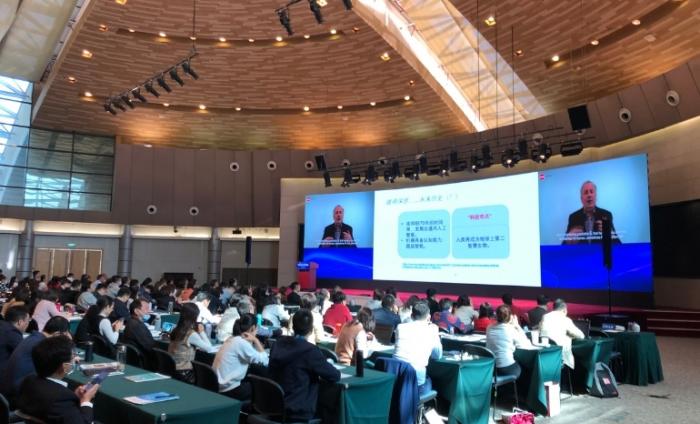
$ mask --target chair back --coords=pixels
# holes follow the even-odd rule
[[[193,368],[195,375],[195,385],[206,390],[218,393],[219,391],[219,384],[217,374],[213,368],[207,364],[197,361],[192,361]]]
[[[326,360],[330,360],[334,363],[338,363],[339,359],[336,353],[333,351],[327,348],[322,347],[318,347]]]
[[[126,363],[132,366],[145,369],[145,363],[144,356],[140,349],[133,345],[128,343],[121,343],[121,345],[125,346],[126,350]]]
[[[5,397],[1,394],[0,395],[0,424],[7,424],[9,423],[10,413],[10,408],[9,403]]]
[[[21,410],[16,410],[15,413],[16,416],[22,419],[25,424],[48,424],[45,422],[37,418],[22,412]]]
[[[592,329],[589,331],[589,337],[610,338],[610,335],[602,330]]]
[[[391,325],[376,324],[375,328],[373,332],[376,338],[380,343],[385,345],[389,345],[393,344],[394,329],[395,328]]]
[[[575,319],[577,320],[573,320],[574,325],[580,330],[584,333],[584,338],[588,338],[590,334],[590,329],[591,325],[590,320],[586,319]]]
[[[462,347],[462,351],[471,355],[482,357],[491,358],[495,358],[494,353],[489,349],[483,346],[473,344],[465,343]]]
[[[271,321],[268,319],[263,318],[262,321],[262,325],[265,326],[270,327],[274,326],[272,321]]]
[[[279,418],[283,423],[285,420],[285,410],[284,391],[281,386],[274,381],[270,379],[252,374],[247,376],[252,386],[252,404],[255,411],[270,418]]]
[[[157,360],[157,371],[162,374],[164,374],[176,379],[179,379],[179,375],[177,373],[175,360],[170,353],[162,349],[158,348],[153,348],[153,352],[155,353]]]
[[[396,375],[396,381],[393,388],[390,409],[389,424],[395,424],[414,423],[418,412],[418,408],[420,400],[415,369],[409,363],[395,358],[385,357],[378,357],[375,362],[375,369]]]
[[[93,349],[94,353],[112,359],[116,359],[116,347],[104,337],[98,334],[91,334],[90,339],[93,343]]]
[[[328,325],[324,324],[323,327],[324,331],[329,334],[333,335],[335,332],[335,330],[333,326]]]

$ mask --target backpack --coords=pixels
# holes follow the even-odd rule
[[[592,396],[603,398],[619,397],[618,386],[614,375],[607,365],[601,362],[597,362],[595,365],[594,374],[594,380],[590,392]]]

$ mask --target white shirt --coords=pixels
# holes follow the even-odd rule
[[[118,340],[119,333],[114,331],[109,319],[101,315],[102,318],[99,324],[99,331],[101,335],[109,340],[112,344],[116,344]]]
[[[416,371],[418,384],[419,386],[425,383],[426,367],[430,358],[439,359],[442,354],[442,345],[440,340],[438,327],[426,320],[422,320],[399,324],[396,329],[396,346],[394,357],[407,362],[411,364]]]
[[[194,330],[188,339],[188,344],[193,346],[205,352],[209,352],[210,353],[214,351],[214,349],[208,337],[203,333],[199,333]]]
[[[267,367],[269,358],[266,352],[260,352],[256,350],[252,343],[244,339],[240,336],[236,336],[228,339],[217,353],[212,366],[216,372],[219,384],[219,392],[226,392],[239,386],[241,382],[246,375],[249,364],[256,363]]]
[[[570,368],[574,369],[574,357],[571,349],[572,339],[583,339],[584,335],[582,331],[575,326],[572,320],[565,315],[562,311],[551,311],[544,315],[540,324],[540,336],[547,337],[558,345],[562,347],[562,354],[563,362]]]
[[[496,368],[501,368],[509,366],[515,363],[514,354],[516,347],[523,348],[534,348],[521,329],[511,324],[505,323],[491,325],[487,328],[486,335],[486,347],[495,353]]]
[[[262,317],[272,322],[272,326],[277,327],[281,327],[281,321],[289,321],[290,317],[288,313],[281,304],[270,304],[265,306],[262,312]]]
[[[237,308],[233,307],[229,307],[224,313],[216,329],[216,336],[219,342],[225,342],[228,338],[232,336],[233,328],[234,324],[240,318]]]
[[[209,309],[200,302],[195,302],[195,304],[199,310],[199,314],[197,320],[197,322],[205,324],[209,323],[212,324],[218,324],[222,318],[220,316],[216,316],[211,313]]]
[[[63,316],[67,318],[67,316],[57,310],[56,304],[48,300],[43,299],[36,305],[34,313],[32,317],[36,322],[38,326],[39,331],[43,331],[44,326],[49,319],[54,316]]]

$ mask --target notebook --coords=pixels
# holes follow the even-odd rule
[[[135,382],[143,382],[160,380],[165,379],[169,379],[169,376],[157,373],[145,373],[141,374],[133,375],[125,377],[128,380]]]
[[[179,399],[179,395],[166,392],[153,392],[149,393],[135,396],[128,396],[123,399],[127,401],[135,404],[142,405],[166,401]]]

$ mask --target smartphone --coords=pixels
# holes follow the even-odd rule
[[[110,372],[105,370],[96,375],[92,377],[90,381],[85,387],[85,391],[89,390],[95,385],[101,384],[106,378],[109,374],[109,373]]]

